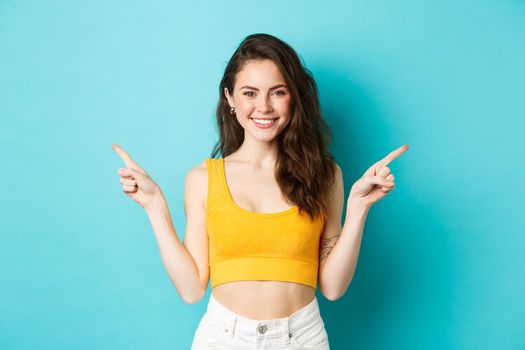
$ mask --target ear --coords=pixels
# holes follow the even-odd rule
[[[227,88],[224,88],[224,93],[230,106],[231,107],[235,107],[234,99],[233,98],[229,93]]]

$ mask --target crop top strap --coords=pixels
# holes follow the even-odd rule
[[[220,171],[221,169],[219,159],[210,158],[206,158],[205,161],[206,164],[208,177],[207,208],[212,209],[216,208],[218,206],[226,205],[227,203],[225,192]]]

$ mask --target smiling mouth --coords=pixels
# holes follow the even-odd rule
[[[275,124],[275,122],[278,118],[265,119],[251,118],[250,118],[254,123],[257,127],[262,128],[269,128]]]

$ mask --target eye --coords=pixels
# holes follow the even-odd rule
[[[254,95],[250,95],[248,94],[253,94],[253,92],[252,91],[249,91],[245,92],[242,94],[250,97]]]
[[[280,92],[280,96],[286,95],[285,91],[281,90],[279,90],[274,93],[279,94]]]

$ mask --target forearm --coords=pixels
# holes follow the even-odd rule
[[[348,202],[347,213],[340,237],[321,267],[322,271],[320,274],[321,278],[319,282],[320,288],[322,288],[323,294],[330,296],[331,301],[337,299],[345,293],[353,277],[356,267],[361,245],[363,231],[369,208],[359,205]]]
[[[197,267],[191,254],[181,242],[178,237],[173,225],[168,206],[163,196],[149,207],[146,211],[156,238],[158,246],[163,263],[172,283],[183,300],[187,303],[193,303],[200,300],[205,291],[201,285],[198,272]]]

